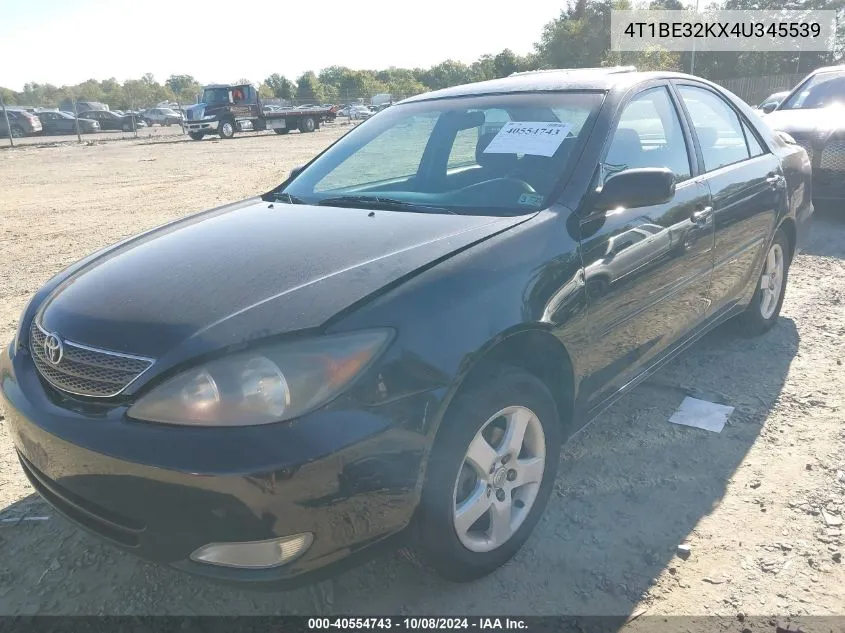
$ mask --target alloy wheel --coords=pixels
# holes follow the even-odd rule
[[[769,319],[775,311],[783,288],[784,268],[784,258],[783,251],[780,244],[774,243],[769,250],[761,277],[760,285],[761,293],[760,308],[761,316],[765,319]]]
[[[545,470],[546,443],[542,425],[536,414],[526,407],[512,406],[501,410],[488,419],[474,437],[467,450],[454,487],[453,522],[458,538],[467,549],[474,552],[489,552],[502,546],[515,534],[527,517],[537,497]]]

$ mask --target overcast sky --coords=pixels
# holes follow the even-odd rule
[[[483,2],[476,0],[352,0],[225,2],[218,0],[183,1],[63,0],[0,0],[0,85],[19,91],[27,81],[60,85],[113,77],[121,81],[150,72],[162,83],[170,74],[191,74],[202,83],[233,81],[243,77],[258,83],[275,71],[294,79],[303,72],[337,64],[359,69],[376,69],[389,67],[427,67],[449,58],[468,63],[485,53],[496,53],[507,47],[522,55],[531,51],[545,24],[558,16],[566,0],[532,0],[519,4]]]

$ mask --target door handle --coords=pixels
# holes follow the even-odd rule
[[[709,221],[712,216],[714,211],[712,206],[706,206],[692,213],[691,216],[692,221],[696,224],[705,224]]]
[[[767,183],[773,187],[771,188],[779,188],[784,179],[781,175],[777,174],[769,174],[766,179]]]

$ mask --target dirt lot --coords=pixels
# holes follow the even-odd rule
[[[387,555],[318,587],[283,593],[252,593],[215,585],[141,562],[77,530],[35,497],[19,468],[0,412],[0,517],[47,516],[47,521],[0,522],[0,614],[168,614],[385,613],[648,614],[845,614],[845,575],[841,527],[826,527],[845,514],[845,251],[845,212],[818,214],[810,245],[794,262],[782,317],[774,330],[756,341],[739,338],[730,326],[720,328],[611,409],[565,447],[559,479],[548,512],[525,549],[504,569],[480,582],[456,587],[424,573],[397,555]],[[175,217],[264,191],[347,129],[339,124],[310,135],[246,135],[231,141],[138,141],[0,150],[0,339],[9,340],[28,296],[51,275],[92,250]],[[728,425],[720,434],[670,425],[666,420],[688,392],[736,406]],[[675,552],[685,542],[692,554],[683,560]]]

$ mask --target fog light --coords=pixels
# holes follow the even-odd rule
[[[222,543],[211,543],[203,546],[193,552],[190,557],[193,561],[209,564],[230,567],[250,569],[259,569],[275,567],[291,562],[300,556],[309,548],[313,541],[313,534],[309,532],[290,536],[261,541]]]

